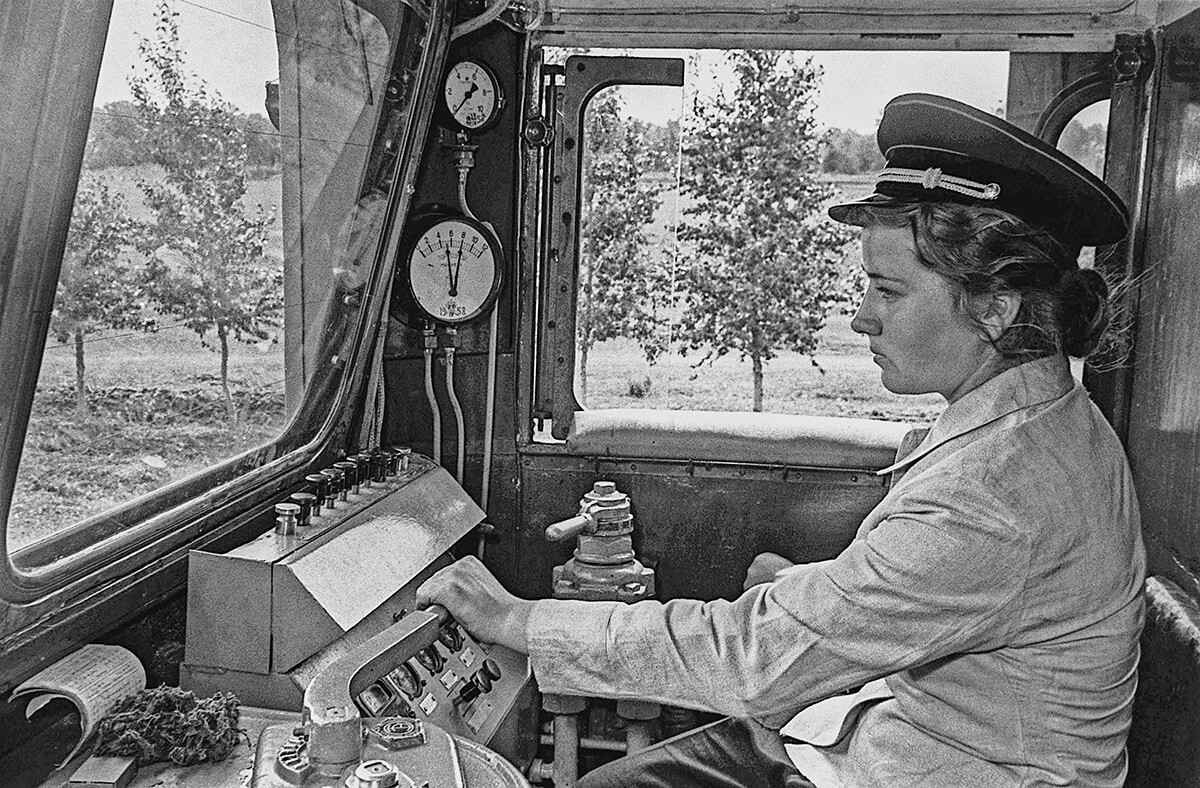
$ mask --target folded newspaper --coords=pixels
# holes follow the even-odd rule
[[[90,739],[98,723],[118,701],[147,687],[145,669],[133,653],[120,646],[89,644],[41,671],[14,689],[9,702],[25,697],[30,697],[25,713],[27,719],[54,699],[64,699],[73,703],[79,711],[81,728],[80,738],[63,763],[70,761]]]

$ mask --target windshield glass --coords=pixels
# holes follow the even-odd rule
[[[7,525],[7,546],[19,565],[42,564],[107,537],[269,462],[312,439],[328,417],[362,325],[363,293],[375,263],[396,158],[384,153],[404,131],[415,96],[400,90],[383,102],[390,85],[420,66],[427,21],[403,3],[381,6],[329,0],[297,4],[264,0],[209,0],[205,3],[116,0],[38,382]]]

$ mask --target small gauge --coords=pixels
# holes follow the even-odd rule
[[[416,699],[420,693],[424,683],[418,675],[416,669],[408,662],[404,662],[388,673],[388,677],[401,692],[410,699]]]
[[[477,131],[491,126],[499,117],[504,104],[504,98],[499,82],[491,68],[482,62],[474,59],[463,59],[452,65],[448,71],[443,83],[443,99],[445,107],[454,123],[469,131]]]
[[[492,305],[499,293],[503,266],[499,243],[489,229],[478,221],[465,217],[438,218],[426,226],[408,248],[405,268],[408,292],[419,311],[429,318],[440,322],[454,324],[466,322],[484,313]]]
[[[432,675],[440,673],[445,663],[444,659],[438,650],[435,643],[416,653],[416,660]]]

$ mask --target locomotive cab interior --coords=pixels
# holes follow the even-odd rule
[[[526,659],[414,604],[419,583],[455,559],[474,554],[518,597],[733,599],[754,556],[768,550],[800,563],[836,557],[887,490],[889,466],[911,426],[928,425],[939,405],[928,399],[857,408],[847,388],[764,408],[758,356],[735,371],[760,386],[730,406],[659,395],[706,373],[698,354],[683,362],[671,321],[686,255],[653,245],[678,241],[680,197],[684,122],[641,122],[622,175],[596,169],[609,144],[598,107],[610,99],[687,106],[721,50],[857,54],[879,64],[903,52],[989,52],[999,57],[1005,118],[1065,148],[1078,129],[1092,129],[1090,162],[1131,208],[1132,232],[1120,245],[1089,251],[1094,265],[1130,282],[1120,293],[1128,347],[1121,363],[1075,370],[1124,443],[1138,485],[1151,577],[1127,786],[1200,786],[1200,758],[1192,740],[1200,708],[1200,393],[1200,289],[1197,280],[1200,116],[1200,4],[1181,0],[925,3],[919,11],[893,2],[683,2],[679,0],[328,0],[225,5],[167,0],[129,52],[140,58],[130,99],[106,99],[104,60],[122,46],[123,2],[0,0],[4,94],[0,144],[0,393],[0,523],[6,538],[0,592],[0,784],[66,786],[87,750],[65,765],[82,721],[67,702],[32,709],[16,689],[89,643],[118,646],[135,656],[149,685],[237,695],[248,734],[226,766],[173,767],[177,785],[254,785],[391,784],[370,769],[408,771],[435,784],[568,786],[587,769],[710,718],[693,710],[540,695]],[[599,214],[619,202],[654,230],[626,256],[666,262],[616,282],[636,295],[600,299]],[[224,23],[238,49],[214,66],[230,72],[268,62],[260,121],[190,82],[197,51],[220,45]],[[206,312],[205,273],[220,270],[250,291]],[[128,223],[81,239],[82,222],[118,216],[117,190],[130,205]],[[82,283],[90,265],[120,287],[89,286],[72,307],[59,281]],[[166,384],[158,368],[194,352],[200,361]],[[826,379],[811,348],[792,369]],[[237,177],[208,152],[237,148]],[[185,117],[197,137],[154,133]],[[630,322],[651,301],[667,322]],[[643,189],[653,209],[614,196]],[[137,445],[129,435],[159,432],[170,440]],[[830,188],[865,189],[868,181],[833,178]],[[844,307],[826,306],[829,325],[845,325]]]

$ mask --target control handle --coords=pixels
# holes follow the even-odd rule
[[[584,532],[594,532],[596,528],[596,518],[589,512],[585,511],[565,520],[551,524],[545,530],[545,537],[551,541],[563,541],[575,537]]]

